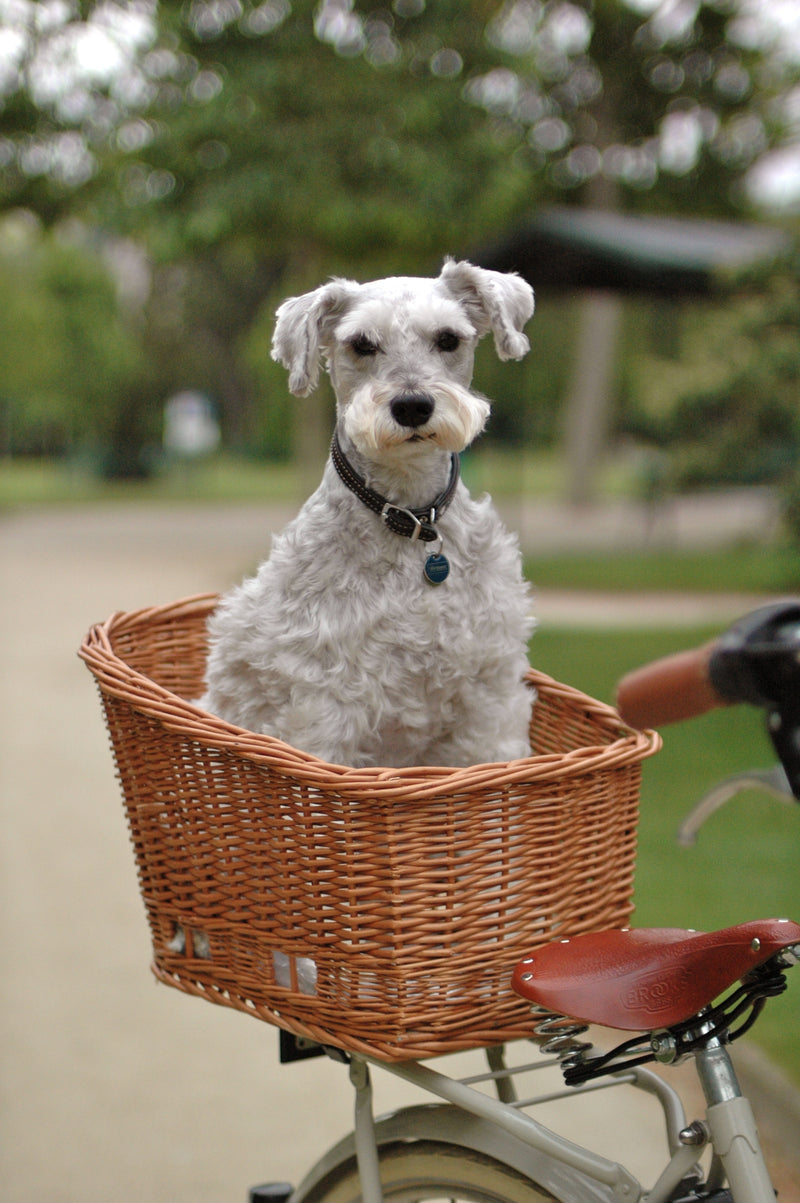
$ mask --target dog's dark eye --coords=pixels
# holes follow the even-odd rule
[[[351,348],[357,356],[363,357],[374,356],[379,349],[376,343],[374,342],[365,335],[359,335],[350,341]]]
[[[436,347],[443,352],[452,352],[458,349],[461,340],[453,331],[445,330],[439,333],[436,339]]]

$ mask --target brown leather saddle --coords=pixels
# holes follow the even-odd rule
[[[735,983],[785,949],[797,944],[800,956],[800,925],[786,919],[770,919],[744,923],[711,933],[669,928],[624,929],[592,933],[544,945],[518,963],[513,975],[513,988],[523,997],[549,1011],[589,1023],[627,1031],[650,1031],[682,1023],[703,1010]]]

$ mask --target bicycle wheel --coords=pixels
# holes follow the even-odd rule
[[[478,1151],[442,1142],[420,1141],[415,1143],[384,1146],[380,1152],[381,1179],[386,1203],[430,1203],[435,1200],[461,1201],[465,1203],[543,1203],[554,1200],[554,1196],[511,1168]],[[361,1190],[356,1161],[354,1157],[340,1165],[307,1196],[304,1203],[360,1203]]]

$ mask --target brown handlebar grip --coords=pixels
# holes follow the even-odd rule
[[[728,702],[714,690],[709,678],[709,662],[715,645],[713,641],[698,648],[673,654],[632,671],[619,682],[617,694],[617,707],[624,722],[637,729],[656,727],[698,716]]]

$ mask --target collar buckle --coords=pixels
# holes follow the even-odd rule
[[[431,509],[427,518],[422,518],[412,510],[404,509],[402,505],[394,505],[390,502],[386,502],[379,514],[387,526],[391,526],[391,516],[397,514],[413,523],[407,537],[414,543],[420,538],[427,543],[433,538],[437,537],[437,529],[433,526],[435,510]]]

